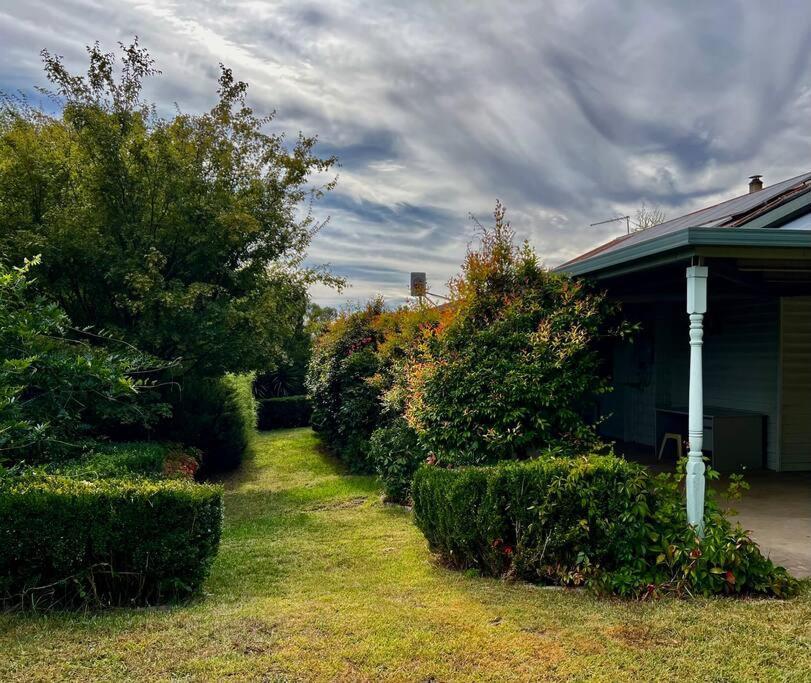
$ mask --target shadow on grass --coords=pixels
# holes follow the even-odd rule
[[[205,589],[226,600],[237,600],[249,595],[280,595],[285,593],[285,578],[291,572],[306,571],[307,556],[313,554],[323,539],[342,532],[333,514],[373,504],[380,493],[374,476],[352,474],[330,453],[310,430],[298,428],[256,434],[241,470],[219,480],[225,487],[225,522],[221,549]]]
[[[250,452],[239,471],[219,480],[225,487],[226,521],[235,523],[250,519],[262,518],[269,514],[287,515],[340,506],[345,499],[375,498],[381,491],[374,475],[352,473],[338,460],[307,427],[259,433],[253,440]]]

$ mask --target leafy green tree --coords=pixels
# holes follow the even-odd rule
[[[122,49],[120,58],[95,46],[88,48],[90,65],[86,75],[71,74],[60,57],[42,51],[57,115],[33,108],[26,101],[6,97],[0,115],[0,251],[12,264],[40,252],[44,258],[37,272],[38,287],[54,298],[78,326],[94,324],[116,332],[132,343],[162,358],[182,358],[184,371],[205,377],[264,368],[281,355],[300,325],[308,285],[315,281],[338,282],[328,274],[301,266],[311,239],[320,226],[311,212],[312,202],[333,186],[333,159],[316,155],[316,138],[301,135],[289,144],[282,135],[268,132],[273,116],[259,117],[246,103],[247,86],[222,66],[216,103],[208,112],[163,117],[142,96],[143,81],[158,74],[151,57],[136,41]]]
[[[300,320],[292,336],[287,340],[281,357],[274,359],[274,364],[256,377],[254,388],[255,394],[260,398],[268,398],[301,395],[306,392],[306,377],[312,354],[314,340],[325,331],[329,323],[337,317],[336,309],[329,307],[323,307],[310,301],[302,313]]]
[[[77,454],[94,443],[94,439],[107,425],[136,424],[147,426],[168,415],[168,406],[156,400],[143,400],[144,391],[155,386],[152,376],[167,366],[102,332],[74,328],[64,311],[35,292],[28,277],[29,272],[39,261],[33,260],[18,268],[10,269],[0,264],[0,463],[22,461],[39,462]]]
[[[315,303],[309,303],[306,318],[304,322],[305,331],[309,336],[311,340],[314,340],[322,334],[326,329],[338,316],[338,312],[335,308],[328,306],[321,306]]]

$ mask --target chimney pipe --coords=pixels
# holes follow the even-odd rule
[[[749,193],[753,193],[758,191],[763,188],[762,175],[750,175],[749,189]]]

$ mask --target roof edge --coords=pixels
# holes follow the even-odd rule
[[[811,248],[811,234],[801,231],[779,231],[772,228],[728,227],[713,228],[707,227],[688,227],[673,233],[639,243],[629,245],[604,254],[598,254],[584,261],[563,264],[553,270],[576,276],[594,274],[637,261],[641,268],[645,259],[675,250],[698,246],[767,247]]]

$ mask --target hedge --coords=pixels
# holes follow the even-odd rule
[[[345,313],[338,317],[315,343],[306,381],[308,392],[313,404],[312,428],[321,435],[327,447],[354,473],[374,473],[374,468],[368,457],[370,436],[381,424],[381,387],[372,379],[382,371],[378,345],[383,337],[379,324],[383,310],[383,300],[378,298],[371,301],[361,310]]]
[[[161,477],[164,473],[164,466],[172,447],[168,443],[132,442],[108,445],[85,457],[56,464],[48,468],[51,472],[68,476],[90,478],[110,478],[137,475],[148,477]]]
[[[90,479],[115,478],[122,477],[177,478],[193,479],[199,467],[199,451],[178,444],[158,442],[128,442],[109,444],[100,447],[94,452],[80,458],[50,465],[45,468],[48,473]]]
[[[550,457],[524,462],[507,462],[491,467],[466,467],[455,469],[428,466],[418,469],[413,482],[414,513],[417,524],[428,540],[429,546],[450,564],[459,568],[476,568],[488,575],[502,575],[509,569],[522,578],[533,580],[555,580],[578,567],[586,557],[593,564],[610,565],[613,557],[619,556],[631,537],[620,520],[633,502],[630,484],[641,475],[641,467],[610,455],[575,459]]]
[[[764,556],[743,528],[732,524],[708,493],[703,539],[687,523],[684,508],[681,475],[651,474],[641,466],[613,456],[557,457],[547,455],[531,461],[507,462],[488,467],[464,467],[451,469],[424,465],[415,474],[412,490],[416,523],[426,536],[431,549],[454,568],[476,568],[483,574],[570,585],[588,584],[602,592],[642,597],[654,594],[702,595],[743,593],[785,596],[797,593],[798,582]]]
[[[253,374],[227,375],[214,378],[185,377],[182,382],[182,390],[176,397],[169,426],[161,431],[161,438],[186,444],[202,450],[201,472],[203,476],[234,470],[240,465],[250,442],[251,435],[256,427],[256,403],[252,392]]]
[[[245,373],[241,374],[227,373],[222,378],[223,384],[229,389],[232,394],[235,406],[241,418],[242,424],[248,435],[252,434],[253,430],[257,428],[257,414],[258,406],[253,391],[253,385],[255,377],[254,373]]]
[[[421,463],[426,460],[427,454],[420,445],[416,434],[402,417],[398,417],[385,426],[375,430],[370,440],[369,457],[374,466],[383,485],[385,497],[388,502],[399,504],[408,504],[411,499],[411,488],[414,475]]]
[[[259,401],[259,408],[258,429],[263,430],[269,430],[281,428],[303,427],[309,426],[312,413],[312,405],[306,394],[265,399]]]
[[[33,471],[21,474],[0,474],[0,605],[26,608],[156,604],[185,598],[199,591],[218,549],[222,520],[222,489],[181,480],[86,479]]]

